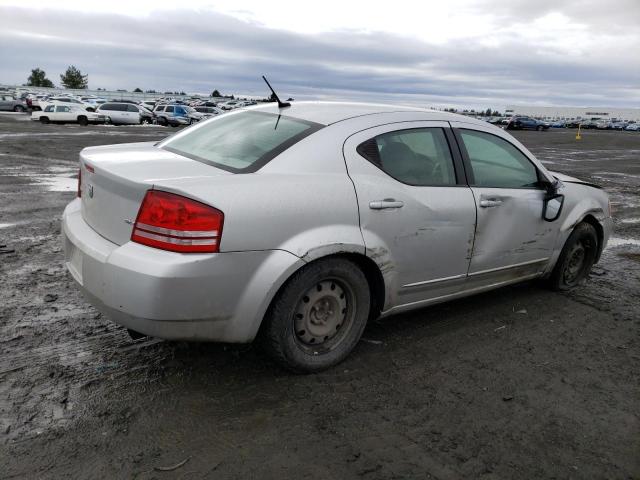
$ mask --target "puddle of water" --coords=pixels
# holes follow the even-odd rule
[[[62,192],[69,192],[76,191],[78,182],[77,178],[72,178],[64,176],[56,176],[55,175],[45,178],[39,178],[37,179],[39,183],[35,185],[45,185],[49,191]]]
[[[625,245],[636,246],[640,246],[640,240],[631,238],[626,238],[612,237],[608,239],[607,248],[613,248]]]

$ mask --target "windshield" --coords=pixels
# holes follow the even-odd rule
[[[322,125],[302,120],[264,112],[245,111],[223,115],[186,130],[162,142],[158,147],[235,173],[247,173],[256,171],[285,150],[309,135],[320,129]]]

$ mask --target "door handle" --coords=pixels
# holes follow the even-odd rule
[[[502,204],[502,201],[497,199],[492,199],[490,200],[486,199],[488,200],[480,200],[480,207],[485,208],[489,208],[496,207]]]
[[[389,198],[389,199],[380,200],[376,201],[372,201],[369,203],[369,207],[374,210],[391,209],[395,209],[403,207],[404,202]]]

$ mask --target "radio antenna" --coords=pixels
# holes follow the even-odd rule
[[[271,91],[276,100],[277,100],[278,106],[280,108],[290,107],[292,105],[288,102],[282,102],[275,91],[272,87],[269,82],[264,75],[262,77],[265,82]]]

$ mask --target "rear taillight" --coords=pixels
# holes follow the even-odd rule
[[[77,196],[77,197],[81,197],[82,191],[82,167],[80,167],[79,170],[78,177]]]
[[[218,253],[224,219],[223,212],[200,202],[178,195],[162,191],[148,190],[139,211],[132,233],[131,240],[138,243],[165,250],[187,253]]]

